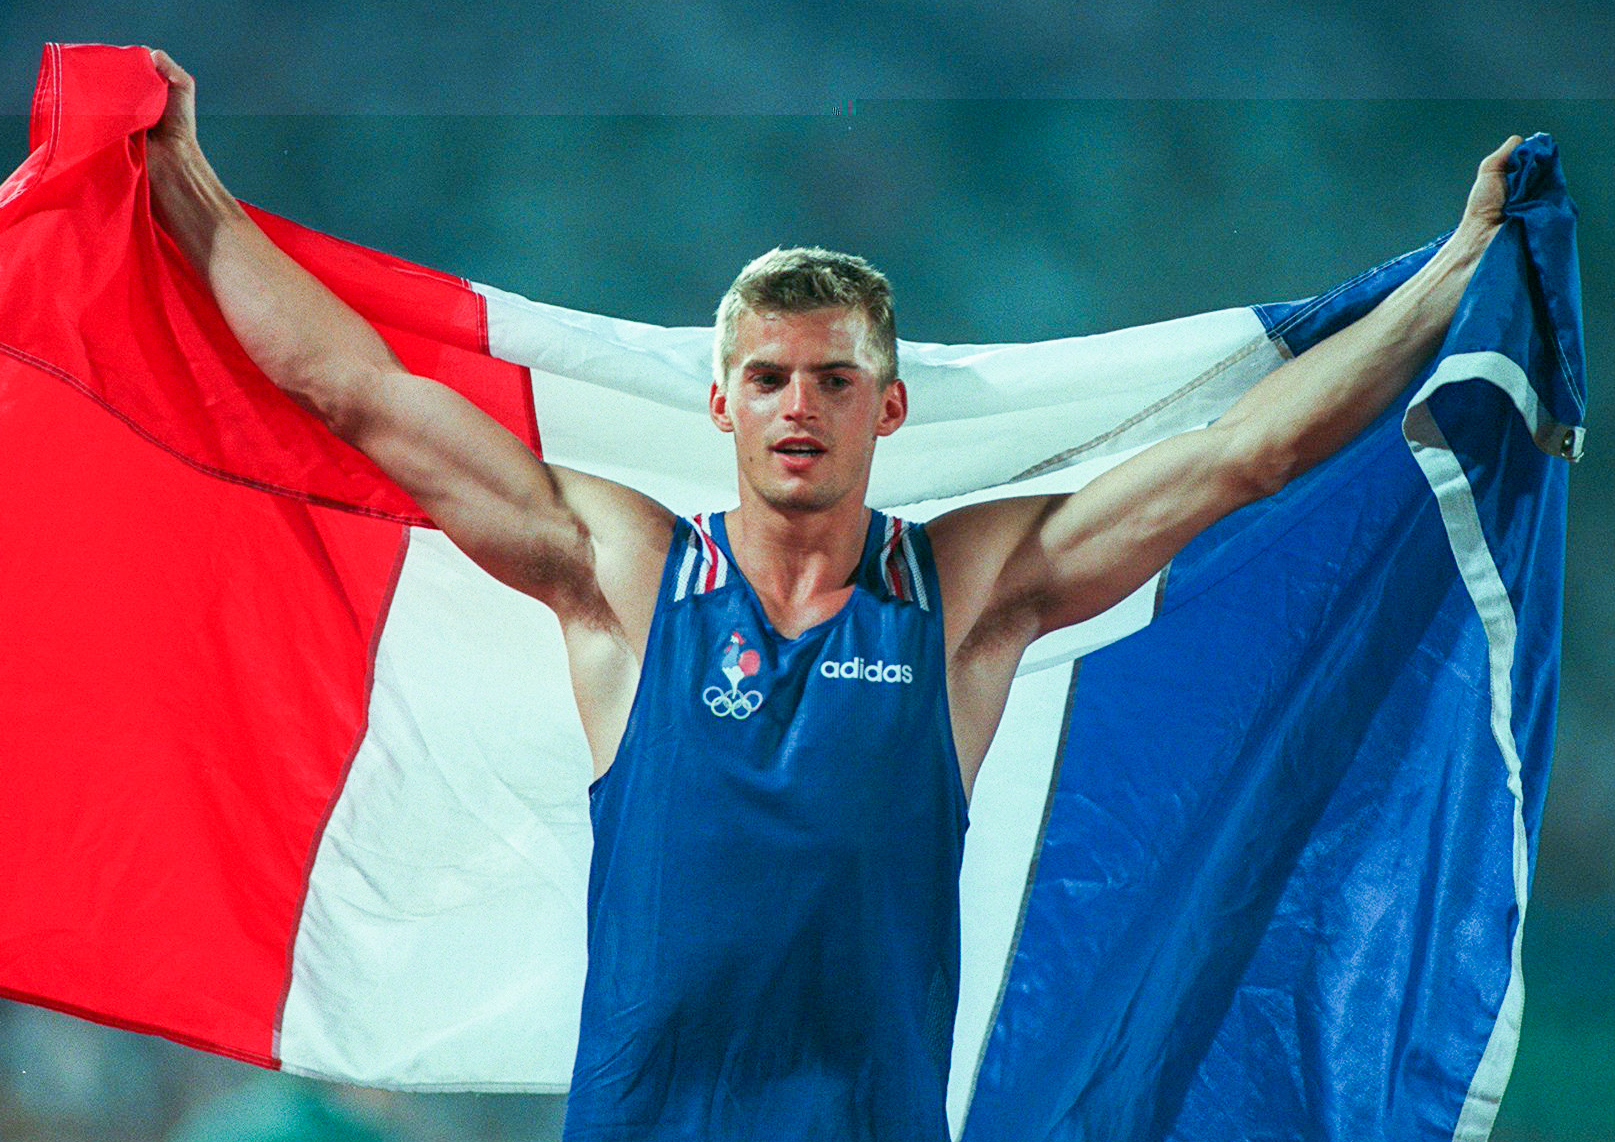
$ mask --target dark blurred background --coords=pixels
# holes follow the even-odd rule
[[[1551,131],[1579,203],[1592,413],[1587,458],[1573,470],[1560,732],[1525,943],[1527,1002],[1520,1054],[1494,1137],[1499,1142],[1615,1140],[1615,719],[1609,649],[1615,637],[1615,472],[1601,417],[1615,343],[1611,217],[1615,214],[1615,20],[1611,4],[1582,0],[1539,11],[1491,0],[1408,9],[1400,3],[1244,2],[1236,18],[1167,5],[904,3],[746,5],[706,0],[655,8],[238,2],[197,5],[0,3],[0,169],[16,167],[27,153],[25,113],[45,40],[163,45],[200,79],[203,144],[235,193],[315,227],[544,301],[665,324],[703,324],[739,265],[774,244],[818,243],[864,253],[895,280],[903,337],[954,342],[1030,340],[1136,324],[1219,307],[1307,296],[1454,225],[1478,160],[1511,132]],[[308,1082],[0,1000],[0,1140],[545,1139],[559,1137],[558,1097],[391,1095]]]

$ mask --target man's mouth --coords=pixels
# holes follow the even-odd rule
[[[821,454],[826,451],[825,447],[815,441],[800,439],[790,439],[778,443],[773,446],[774,451],[783,455],[798,456],[813,456]]]

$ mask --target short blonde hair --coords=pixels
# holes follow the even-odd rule
[[[716,313],[716,337],[713,368],[716,383],[724,384],[735,346],[739,311],[803,312],[830,307],[858,308],[865,314],[880,384],[886,386],[897,376],[897,354],[892,292],[888,278],[861,257],[814,247],[776,248],[753,260],[742,270],[719,303]]]

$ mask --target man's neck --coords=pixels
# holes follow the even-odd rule
[[[831,614],[846,599],[863,551],[871,510],[860,501],[850,499],[827,509],[808,511],[781,510],[765,503],[752,503],[743,496],[740,506],[725,517],[727,536],[739,568],[770,610],[770,617],[782,628],[812,625],[827,605]],[[792,621],[788,615],[803,618],[806,622]]]

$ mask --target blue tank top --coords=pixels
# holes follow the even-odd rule
[[[589,953],[580,1040],[564,1134],[568,1142],[922,1142],[948,1139],[944,1105],[959,973],[958,880],[967,815],[947,704],[940,592],[924,528],[873,512],[852,596],[838,614],[791,639],[778,635],[732,557],[722,515],[677,521],[634,703],[614,765],[590,790],[595,842],[589,887]]]

